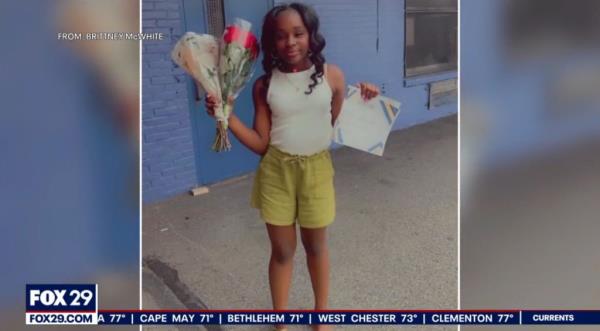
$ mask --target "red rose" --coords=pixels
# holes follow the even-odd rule
[[[244,47],[250,50],[253,59],[257,57],[258,55],[259,49],[257,39],[251,32],[248,35],[248,37],[245,41]]]
[[[240,33],[241,35],[241,30],[235,26],[228,26],[225,30],[223,37],[225,43],[230,43],[235,40],[239,39]]]
[[[258,54],[258,45],[257,38],[250,31],[246,31],[241,29],[236,26],[228,26],[224,32],[223,39],[225,43],[230,43],[234,41],[239,41],[247,49],[249,49],[253,58],[256,58]]]

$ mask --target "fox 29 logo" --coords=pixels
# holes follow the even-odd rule
[[[26,284],[26,318],[27,324],[92,324],[96,320],[97,310],[97,285],[93,284]]]

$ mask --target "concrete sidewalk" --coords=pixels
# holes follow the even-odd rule
[[[332,154],[336,174],[337,218],[329,230],[331,265],[330,308],[338,309],[456,309],[457,295],[457,117],[453,116],[390,134],[383,158],[348,148],[336,149]],[[248,206],[253,175],[235,182],[212,187],[209,194],[195,197],[186,194],[143,207],[143,254],[144,262],[143,301],[145,309],[167,308],[210,309],[271,309],[267,272],[270,249],[265,224],[259,219],[258,211]],[[312,291],[301,242],[299,237],[289,309],[311,309],[313,305]],[[208,330],[269,330],[267,326],[212,326]],[[441,327],[410,327],[416,330],[456,330],[453,326]],[[334,330],[358,330],[366,327],[338,326]],[[400,327],[383,326],[369,329],[393,330]],[[309,330],[307,326],[291,326],[290,330]]]

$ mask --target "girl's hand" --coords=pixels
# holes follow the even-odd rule
[[[215,109],[219,106],[221,102],[222,101],[218,98],[211,94],[207,94],[205,98],[205,103],[208,115],[212,117],[216,116],[215,115]],[[231,96],[228,101],[230,106],[233,108],[234,100]]]
[[[360,86],[361,94],[363,100],[367,101],[379,95],[380,94],[380,90],[379,89],[376,85],[364,82],[358,83],[359,88]]]
[[[215,115],[215,110],[218,105],[219,105],[220,101],[215,96],[211,94],[207,94],[205,98],[205,103],[207,112],[209,116],[214,117]]]

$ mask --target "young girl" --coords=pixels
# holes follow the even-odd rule
[[[288,309],[288,296],[292,274],[293,258],[297,243],[295,222],[299,223],[302,243],[305,249],[315,300],[314,309],[327,309],[329,282],[329,261],[326,233],[327,226],[333,222],[335,214],[335,200],[333,182],[334,171],[328,150],[333,136],[333,125],[341,110],[346,88],[342,71],[334,64],[326,64],[322,52],[325,46],[325,40],[319,32],[319,20],[314,10],[302,4],[294,3],[275,7],[265,15],[262,31],[261,44],[264,53],[263,66],[265,75],[256,80],[253,90],[255,112],[253,128],[249,128],[233,113],[229,119],[229,127],[240,142],[262,157],[255,179],[251,202],[253,207],[260,209],[261,218],[265,221],[272,248],[269,266],[269,279],[273,308],[279,310]],[[373,84],[359,83],[364,100],[379,95],[379,90]],[[211,94],[206,97],[207,112],[212,116],[218,101]],[[327,325],[314,325],[314,330],[328,330]],[[285,326],[279,325],[275,329],[285,330]]]

